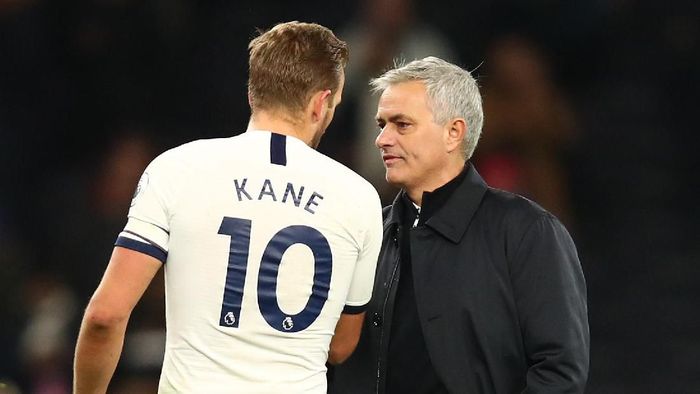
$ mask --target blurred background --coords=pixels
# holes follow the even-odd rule
[[[562,218],[576,241],[587,280],[592,346],[589,393],[700,393],[700,210],[695,205],[698,194],[697,105],[700,100],[700,1],[591,0],[587,1],[446,0],[288,1],[100,0],[0,0],[0,367],[0,393],[70,393],[72,354],[81,314],[108,261],[116,235],[125,223],[131,196],[141,172],[155,155],[192,139],[237,135],[245,130],[249,114],[246,97],[247,45],[256,30],[288,19],[322,23],[349,42],[351,53],[343,102],[319,149],[371,179],[388,204],[396,191],[385,186],[381,159],[372,144],[377,132],[373,119],[377,98],[368,94],[367,82],[399,58],[409,60],[435,54],[473,71],[483,89],[486,122],[474,164],[491,185],[524,194]],[[162,277],[157,278],[133,315],[119,367],[110,393],[155,393],[164,344]]]

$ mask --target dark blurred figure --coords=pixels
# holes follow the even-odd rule
[[[104,149],[85,161],[83,166],[76,171],[55,177],[48,182],[43,194],[46,213],[53,211],[46,219],[46,230],[45,238],[48,255],[44,271],[54,272],[57,277],[64,278],[76,294],[81,305],[85,305],[97,284],[104,269],[104,262],[109,256],[109,247],[113,244],[112,234],[123,226],[125,214],[128,210],[135,185],[148,162],[155,156],[154,149],[143,131],[128,128],[123,132],[117,133]],[[91,162],[98,163],[95,167],[88,167]]]
[[[54,66],[53,38],[49,31],[46,2],[27,0],[0,1],[0,184],[4,185],[0,200],[0,315],[4,321],[0,325],[0,382],[4,383],[0,389],[3,393],[25,392],[43,394],[69,392],[70,349],[66,352],[65,328],[71,317],[71,297],[64,285],[42,276],[45,281],[30,277],[40,261],[42,244],[29,242],[25,233],[45,225],[34,204],[35,186],[41,178],[39,174],[46,164],[46,154],[53,140],[52,126],[57,123],[63,106],[56,93],[62,85],[62,79]]]
[[[40,262],[24,287],[24,307],[29,311],[21,342],[22,366],[28,390],[33,393],[69,393],[71,388],[71,369],[72,353],[81,311],[87,303],[93,289],[99,282],[110,247],[114,243],[113,234],[123,226],[136,183],[147,164],[155,155],[155,149],[149,137],[153,133],[138,126],[127,126],[117,132],[105,149],[94,154],[85,163],[98,162],[94,168],[84,166],[74,172],[54,177],[45,186],[43,211],[52,213],[45,218],[42,249],[40,253]],[[127,385],[139,380],[157,379],[164,347],[163,296],[162,280],[155,280],[133,317],[135,329],[126,340],[126,351],[119,373],[119,381]]]
[[[697,104],[700,99],[700,5],[697,1],[682,0],[660,4],[638,1],[599,2],[607,17],[601,31],[606,32],[605,39],[598,42],[596,57],[590,58],[599,71],[591,82],[578,90],[578,109],[585,133],[580,136],[583,143],[579,150],[572,184],[584,248],[588,256],[591,290],[591,331],[597,335],[592,350],[591,393],[619,392],[674,393],[700,393],[700,336],[700,285],[700,234],[697,229],[700,219],[697,198],[700,187],[700,156],[697,152]]]
[[[518,193],[536,201],[567,224],[571,224],[572,218],[566,168],[564,164],[565,155],[575,136],[575,122],[573,112],[566,98],[555,82],[546,57],[535,43],[521,36],[511,35],[493,41],[486,55],[486,76],[483,81],[485,93],[484,98],[485,123],[483,136],[476,157],[476,166],[487,182],[494,187]]]
[[[11,214],[7,209],[7,205],[0,196],[0,316],[2,316],[2,324],[0,324],[0,348],[3,352],[0,356],[0,382],[10,386],[20,374],[20,351],[17,339],[21,330],[26,314],[23,307],[23,300],[21,289],[26,272],[31,260],[26,247],[18,238],[12,223]],[[9,387],[0,390],[4,394],[6,389],[10,393],[14,392]]]
[[[355,111],[348,121],[356,127],[349,140],[341,143],[338,154],[341,159],[347,162],[374,185],[385,203],[389,203],[397,190],[386,183],[382,161],[373,144],[379,132],[375,119],[378,97],[370,93],[368,84],[370,80],[393,66],[394,61],[409,61],[429,56],[435,56],[448,60],[455,60],[456,54],[451,43],[432,25],[426,21],[421,20],[416,11],[416,6],[412,0],[365,0],[358,13],[358,19],[349,24],[341,35],[348,43],[351,53],[346,72],[346,100]]]
[[[21,366],[23,370],[22,374],[28,392],[35,394],[69,394],[71,389],[70,374],[71,370],[70,365],[72,353],[71,345],[73,340],[73,331],[72,326],[76,317],[77,303],[73,293],[66,283],[51,275],[42,273],[36,273],[26,280],[22,293],[23,299],[23,306],[27,312],[27,321],[20,336]]]

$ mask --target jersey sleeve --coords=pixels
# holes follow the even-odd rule
[[[161,155],[150,163],[142,175],[136,188],[129,212],[127,224],[116,240],[115,245],[140,252],[153,257],[165,263],[167,259],[169,236],[169,209],[172,204],[172,194],[169,189],[173,186],[167,179],[170,168],[168,161]]]
[[[355,314],[364,312],[371,298],[378,257],[382,241],[382,217],[380,200],[373,186],[371,192],[373,197],[365,212],[366,217],[365,224],[365,234],[362,247],[359,254],[352,280],[343,312],[347,314]]]

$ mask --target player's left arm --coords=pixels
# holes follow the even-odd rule
[[[74,394],[91,393],[105,393],[121,354],[127,323],[133,309],[162,265],[161,261],[143,253],[120,247],[115,247],[109,263],[101,282],[90,301],[83,318],[77,343],[74,364],[74,386],[73,390]]]
[[[358,344],[364,319],[365,312],[354,314],[342,313],[335,328],[335,333],[330,343],[328,362],[333,365],[338,365],[345,361],[353,352]]]
[[[345,306],[337,323],[334,335],[330,344],[328,363],[334,365],[340,364],[350,357],[359,342],[365,315],[365,310],[371,298],[380,247],[382,242],[382,210],[379,198],[376,191],[369,185],[366,192],[367,200],[367,205],[364,211],[364,238],[353,275]]]

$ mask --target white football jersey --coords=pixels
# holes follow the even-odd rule
[[[135,193],[126,226],[115,244],[150,255],[165,262],[167,340],[159,393],[326,393],[326,366],[330,341],[341,313],[359,313],[370,300],[382,234],[381,207],[376,190],[365,180],[344,166],[311,148],[299,139],[265,131],[251,130],[236,137],[195,141],[163,153],[152,162],[145,171]]]

